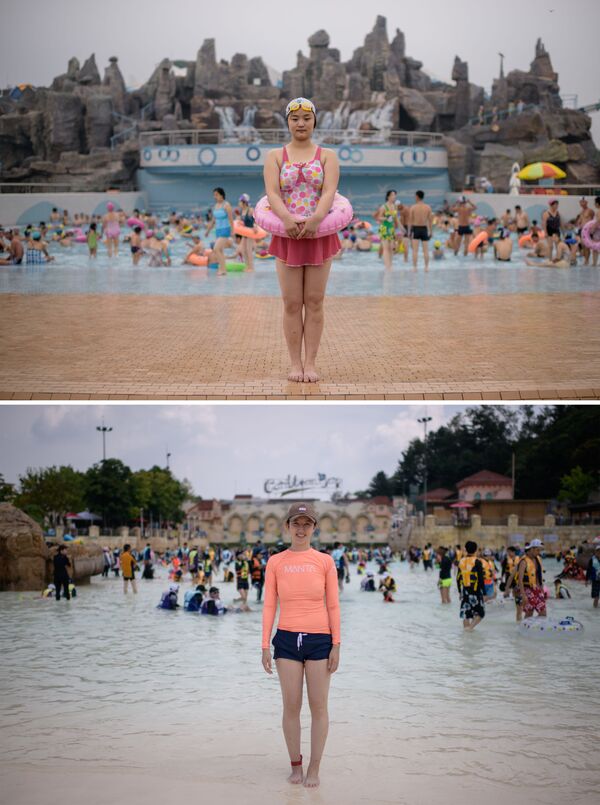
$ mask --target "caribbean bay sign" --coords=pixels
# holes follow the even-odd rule
[[[299,478],[298,476],[289,474],[286,478],[280,479],[267,479],[264,483],[264,490],[268,495],[278,494],[282,497],[300,492],[311,491],[338,490],[342,488],[342,479],[328,476],[319,472],[315,478]]]

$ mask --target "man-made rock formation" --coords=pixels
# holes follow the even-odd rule
[[[56,547],[47,548],[41,527],[25,513],[8,503],[0,503],[0,591],[9,590],[30,590],[41,591],[53,578],[53,557],[56,551]],[[67,553],[71,562],[71,576],[75,583],[87,583],[92,575],[100,574],[103,569],[103,553],[101,547],[94,543],[86,542],[85,544],[67,543]]]
[[[529,70],[500,71],[487,100],[483,88],[470,82],[468,64],[456,56],[451,71],[452,84],[433,80],[423,68],[422,62],[408,55],[404,33],[397,28],[390,42],[385,16],[378,16],[372,29],[345,63],[326,30],[318,30],[308,39],[308,56],[298,50],[295,66],[283,73],[280,84],[274,86],[262,57],[236,53],[230,62],[218,58],[215,39],[205,38],[194,59],[174,62],[164,58],[141,88],[128,92],[115,56],[111,58],[102,80],[93,54],[81,67],[77,58],[70,59],[65,73],[55,78],[49,89],[26,90],[18,97],[0,96],[0,181],[44,181],[73,183],[74,188],[98,189],[133,184],[137,163],[125,141],[135,144],[138,132],[180,129],[285,128],[282,113],[288,98],[301,95],[313,98],[319,111],[319,125],[325,128],[396,129],[441,132],[449,145],[453,188],[462,189],[464,178],[463,167],[469,165],[469,173],[488,176],[497,190],[507,190],[510,171],[503,174],[507,147],[524,162],[532,158],[555,162],[566,170],[570,181],[600,182],[599,156],[590,135],[591,118],[581,112],[562,107],[557,74],[542,41],[538,40]],[[478,110],[483,106],[487,115],[496,107],[499,119],[477,126]],[[63,156],[72,153],[102,157],[104,168],[96,161],[78,162]],[[509,107],[521,110],[507,117]]]
[[[25,513],[7,503],[0,503],[0,590],[42,590],[45,586],[47,575],[46,569],[48,550],[45,544],[41,527]]]

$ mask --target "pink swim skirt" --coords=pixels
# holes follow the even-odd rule
[[[332,234],[323,237],[297,240],[279,236],[273,234],[269,248],[269,253],[285,262],[288,266],[297,267],[308,265],[321,265],[339,252],[341,247],[340,241],[337,234]]]

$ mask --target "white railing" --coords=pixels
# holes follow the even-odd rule
[[[290,136],[286,129],[269,129],[235,128],[230,130],[218,129],[161,131],[157,132],[142,132],[139,136],[140,147],[184,145],[219,144],[281,144],[287,142]],[[438,133],[409,131],[385,130],[366,131],[357,129],[317,129],[314,134],[314,141],[327,145],[362,144],[409,146],[442,146],[443,135]]]

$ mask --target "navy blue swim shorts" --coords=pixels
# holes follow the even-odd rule
[[[274,647],[274,659],[289,659],[298,661],[303,663],[307,660],[319,660],[328,659],[332,648],[332,634],[314,633],[301,633],[286,631],[278,629],[271,642]]]

